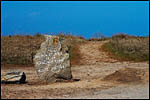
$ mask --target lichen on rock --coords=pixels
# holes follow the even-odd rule
[[[37,73],[39,77],[42,81],[51,82],[56,81],[56,79],[60,79],[58,78],[70,80],[72,78],[71,67],[69,57],[68,49],[66,45],[64,43],[65,39],[61,38],[57,37],[59,36],[44,35],[46,40],[42,43],[40,48],[37,52],[34,58],[34,62]]]

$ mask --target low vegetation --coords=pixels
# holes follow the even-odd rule
[[[115,58],[119,60],[128,61],[148,61],[149,59],[149,37],[141,37],[131,36],[124,34],[119,34],[112,36],[112,39],[107,43],[102,46],[102,49],[108,52],[111,56],[111,57]]]
[[[38,33],[33,36],[31,35],[22,36],[24,35],[6,36],[1,36],[1,64],[19,64],[28,65],[33,64],[33,58],[36,53],[36,52],[40,47],[41,43],[45,40],[43,35],[42,35],[39,33]],[[124,34],[118,34],[111,37],[113,38],[107,38],[100,34],[100,37],[102,38],[96,38],[94,37],[88,40],[89,41],[100,41],[107,40],[109,39],[110,41],[102,46],[102,49],[106,51],[111,55],[109,56],[120,60],[141,61],[148,61],[149,59],[149,37],[141,37],[131,36]],[[70,34],[66,34],[60,33],[61,34],[56,34],[60,37],[67,39],[67,46],[69,47],[69,51],[71,63],[72,65],[76,65],[80,64],[81,58],[80,50],[79,49],[79,45],[88,41],[81,36],[74,36]]]
[[[81,36],[74,36],[70,34],[64,34],[62,33],[57,35],[60,37],[64,37],[63,38],[67,39],[67,44],[66,45],[68,46],[69,50],[70,57],[71,65],[79,65],[82,58],[81,57],[80,50],[79,49],[79,45],[83,44],[81,43],[86,43],[86,39],[85,39]]]
[[[40,44],[44,41],[44,37],[42,35],[41,37],[26,35],[28,36],[15,35],[17,36],[2,36],[1,39],[1,63],[4,64],[32,64],[33,62],[33,57],[35,54],[37,49],[38,50],[40,48]]]
[[[104,41],[112,38],[104,37],[106,38],[91,38],[87,41]]]
[[[6,36],[1,36],[1,64],[17,64],[28,65],[33,64],[33,58],[36,53],[36,52],[40,47],[41,43],[45,40],[43,35],[42,35],[39,33],[38,33],[33,36],[29,35],[23,36],[24,35]],[[83,37],[79,37],[70,35],[58,34],[59,37],[63,37],[67,39],[68,39],[67,46],[68,44],[69,49],[71,64],[79,64],[80,58],[81,58],[80,55],[79,51],[78,46],[81,43],[85,42],[85,39]]]
[[[105,35],[99,32],[97,32],[93,34],[93,36],[87,41],[104,41],[110,39],[110,37],[103,36]]]

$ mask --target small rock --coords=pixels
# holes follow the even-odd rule
[[[91,82],[91,80],[88,80],[88,82]]]
[[[26,77],[25,73],[20,71],[10,71],[5,74],[6,75],[1,76],[1,82],[2,84],[5,83],[3,84],[12,83],[25,83]]]

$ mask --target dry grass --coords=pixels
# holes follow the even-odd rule
[[[42,36],[39,37],[35,36],[28,36],[30,35],[26,36],[17,35],[15,36],[5,36],[7,37],[2,36],[1,39],[1,61],[2,63],[13,64],[32,64],[33,62],[33,57],[35,54],[37,49],[38,50],[40,48],[40,44],[44,41],[44,37]]]
[[[68,46],[69,50],[70,57],[71,65],[79,65],[81,60],[81,54],[79,49],[79,45],[83,44],[81,43],[86,43],[86,41],[83,37],[79,36],[81,37],[70,35],[59,34],[58,36],[63,38],[67,39],[67,41],[66,45]]]
[[[23,36],[19,35],[13,36],[2,36],[1,39],[1,64],[22,64],[26,65],[33,64],[33,58],[36,53],[36,52],[40,47],[41,43],[46,39],[43,38],[45,37],[40,34],[36,34],[35,36],[29,36],[31,35]],[[60,34],[57,36],[66,38],[68,42],[67,43],[67,44],[70,49],[69,49],[71,64],[77,64],[79,62],[80,58],[78,46],[79,45],[85,41],[85,39],[81,37],[77,37],[70,35],[60,35]]]
[[[132,61],[148,61],[149,59],[149,37],[142,37],[130,36],[123,34],[119,34],[114,36],[113,36],[111,40],[107,43],[102,46],[102,47],[105,51],[110,52],[108,53],[112,56],[111,57],[121,60]]]
[[[107,37],[106,37],[104,38],[91,38],[87,41],[103,41],[111,39]]]

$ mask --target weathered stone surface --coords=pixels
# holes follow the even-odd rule
[[[64,42],[66,42],[65,39],[61,38],[60,38],[57,36],[45,35],[45,39],[47,39],[42,43],[40,48],[37,52],[34,58],[34,62],[37,73],[39,77],[42,81],[51,82],[57,81],[55,80],[57,79],[63,79],[70,80],[72,77],[70,62],[69,57],[68,49]]]
[[[20,71],[9,71],[9,72],[2,76],[1,77],[1,83],[7,83],[5,84],[10,83],[25,83],[26,77],[25,73]]]

